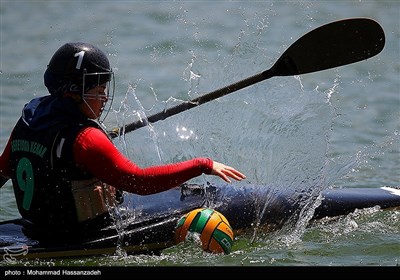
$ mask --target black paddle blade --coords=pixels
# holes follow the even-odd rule
[[[385,44],[385,35],[383,29],[376,21],[366,18],[352,18],[333,22],[314,29],[300,38],[288,48],[270,70],[272,76],[287,76],[304,74],[333,68],[353,63],[370,58],[381,52]]]

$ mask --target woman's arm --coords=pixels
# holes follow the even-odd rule
[[[238,180],[245,178],[245,176],[233,168],[217,162],[213,162],[210,158],[197,158],[177,163],[141,168],[121,153],[100,129],[90,127],[85,129],[80,132],[74,144],[74,158],[78,166],[84,170],[88,171],[94,176],[102,181],[115,187],[133,193],[144,195],[161,192],[180,185],[185,182],[204,173],[216,175],[229,182],[228,176]]]

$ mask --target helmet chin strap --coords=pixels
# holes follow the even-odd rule
[[[91,119],[94,121],[95,121],[101,126],[104,131],[106,131],[106,127],[102,121],[100,121],[100,118],[103,112],[103,111],[104,110],[102,109],[98,117],[94,119],[90,118]],[[82,101],[81,102],[85,103],[88,108],[89,108],[93,115],[96,115],[92,108],[88,103],[84,97],[84,93],[81,98]],[[103,108],[105,107],[105,106],[104,104]]]
[[[81,102],[83,101],[90,110],[95,117],[96,115],[96,114],[92,108],[86,100],[85,97],[85,93],[83,93],[81,98]],[[100,119],[99,121],[101,114],[102,116],[103,110],[104,109],[102,109],[98,117],[93,119],[96,120],[100,123]],[[104,105],[103,108],[105,107]]]
[[[96,115],[92,108],[90,106],[84,98],[83,100],[84,102],[88,107],[93,114],[94,115]],[[96,118],[97,120],[100,116],[100,115]]]

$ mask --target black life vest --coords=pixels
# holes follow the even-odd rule
[[[39,132],[31,130],[21,118],[17,123],[12,133],[11,150],[11,165],[13,186],[18,208],[22,217],[36,225],[48,228],[67,229],[76,226],[80,222],[77,215],[76,204],[71,187],[71,181],[89,180],[94,179],[92,175],[77,168],[73,160],[73,144],[79,131],[88,126],[98,127],[97,123],[89,120],[84,123],[64,124],[57,124]]]

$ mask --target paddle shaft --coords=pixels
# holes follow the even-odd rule
[[[163,120],[169,117],[203,104],[221,97],[244,88],[262,81],[274,76],[271,69],[270,69],[230,85],[224,87],[199,97],[192,100],[188,102],[184,102],[178,105],[165,110],[156,114],[150,116],[145,120],[140,120],[129,124],[122,128],[125,133],[135,130],[139,128],[147,125],[147,123],[154,123],[158,121]],[[118,135],[111,135],[115,137]]]

